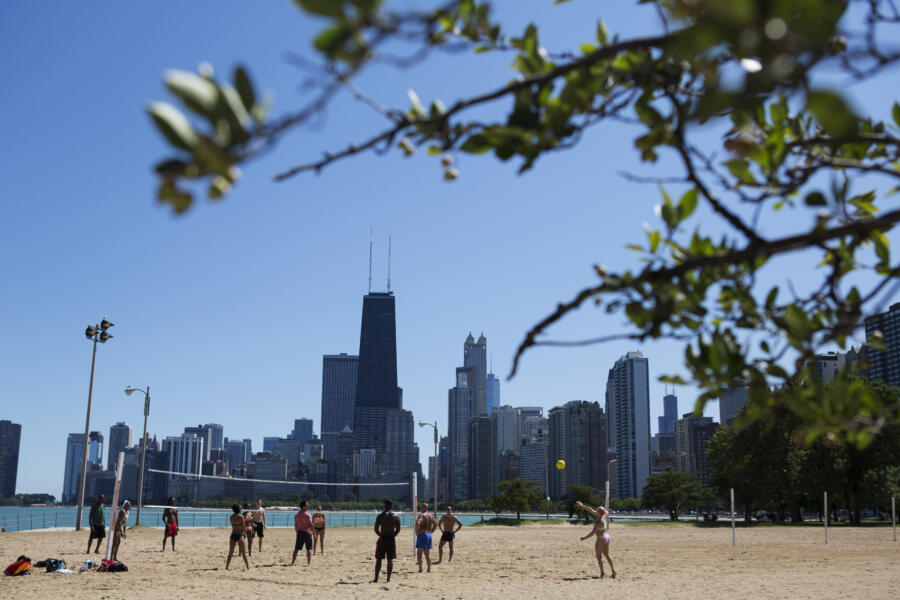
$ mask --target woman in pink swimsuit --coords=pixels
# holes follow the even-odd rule
[[[612,561],[609,555],[609,545],[610,541],[609,528],[609,514],[606,508],[601,505],[595,510],[586,506],[579,501],[575,504],[596,518],[592,531],[587,535],[580,538],[583,541],[596,534],[595,550],[596,556],[601,572],[601,578],[605,576],[604,571],[603,556],[608,561],[611,571],[611,578],[615,578],[616,574]]]

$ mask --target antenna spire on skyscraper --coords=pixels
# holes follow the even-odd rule
[[[372,268],[373,246],[373,228],[374,227],[370,226],[370,237],[369,260],[369,268],[368,289],[368,293],[371,294],[372,292]]]
[[[387,292],[391,293],[391,236],[389,233],[389,242],[388,259],[387,282]]]

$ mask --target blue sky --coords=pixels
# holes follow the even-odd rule
[[[297,131],[268,156],[243,168],[244,177],[227,199],[214,205],[202,199],[186,216],[176,217],[155,202],[151,167],[166,151],[142,110],[147,101],[166,99],[160,75],[168,68],[194,69],[204,60],[225,74],[239,61],[248,65],[258,87],[274,94],[273,115],[285,113],[301,104],[303,74],[283,59],[287,50],[311,55],[308,42],[320,24],[296,11],[289,2],[106,3],[5,2],[0,8],[0,49],[4,84],[0,214],[6,227],[0,242],[4,288],[0,304],[9,332],[0,343],[0,417],[23,424],[17,492],[60,492],[67,433],[83,431],[91,352],[82,330],[106,314],[115,324],[113,341],[98,349],[91,430],[104,432],[117,420],[141,427],[141,401],[121,393],[126,385],[152,386],[151,432],[160,437],[179,434],[185,426],[218,421],[228,437],[250,437],[260,450],[263,436],[287,434],[295,417],[313,418],[319,426],[322,354],[358,351],[362,297],[367,290],[369,230],[375,228],[375,290],[385,288],[387,234],[393,235],[392,286],[397,298],[398,364],[405,405],[419,420],[436,421],[446,434],[446,399],[467,333],[485,333],[496,374],[506,376],[515,347],[529,327],[592,280],[593,263],[620,269],[637,264],[625,245],[641,239],[659,196],[655,187],[626,183],[618,171],[651,172],[638,162],[631,128],[615,124],[593,130],[576,150],[542,158],[534,171],[518,177],[515,166],[488,158],[461,157],[459,181],[446,184],[434,157],[364,156],[282,183],[271,182],[274,173],[361,138],[383,125],[379,116],[348,96],[339,97],[316,128]],[[520,375],[500,387],[503,404],[551,406],[578,399],[602,402],[608,368],[634,345],[612,344],[578,349],[535,349],[525,356]],[[437,55],[409,70],[383,69],[364,74],[357,84],[386,104],[405,107],[407,89],[414,87],[424,101],[440,96],[446,103],[511,79],[508,56]],[[576,2],[556,7],[548,0],[501,2],[500,11],[514,33],[531,20],[541,22],[544,45],[562,51],[593,38],[598,3]],[[663,342],[640,346],[651,365],[651,429],[661,411],[663,388],[656,376],[681,371],[681,346]],[[603,16],[612,31],[631,36],[654,29],[656,22],[650,9],[603,3]],[[621,329],[623,321],[586,308],[554,331],[558,338],[591,337]],[[874,113],[887,116],[893,98],[878,89],[855,100]],[[424,462],[431,448],[431,430],[416,431]],[[679,390],[679,412],[690,410],[696,392]],[[673,174],[664,160],[652,173]]]

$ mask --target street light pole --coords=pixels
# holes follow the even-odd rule
[[[143,487],[145,460],[147,437],[147,424],[150,407],[150,389],[149,385],[145,390],[129,387],[125,391],[126,395],[129,395],[135,391],[141,391],[145,393],[144,412],[144,421],[143,434],[141,440],[141,453],[139,477],[139,485],[137,505],[136,525],[140,525],[140,521],[142,504]]]
[[[88,455],[90,418],[96,351],[98,341],[102,343],[113,337],[107,330],[114,325],[104,318],[99,325],[88,326],[85,331],[85,335],[88,339],[93,341],[93,346],[86,420],[79,483],[78,500],[76,520],[76,531],[80,531],[83,510],[86,480],[86,471]]]

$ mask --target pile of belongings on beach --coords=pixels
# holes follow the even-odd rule
[[[34,563],[34,566],[39,568],[43,567],[47,573],[55,573],[66,574],[74,572],[66,568],[65,560],[53,558],[50,558]]]
[[[99,567],[99,572],[124,572],[128,571],[128,567],[119,561],[103,560]]]
[[[17,560],[4,569],[3,574],[6,576],[14,576],[31,574],[32,568],[32,564],[31,559],[24,555],[20,555]]]

